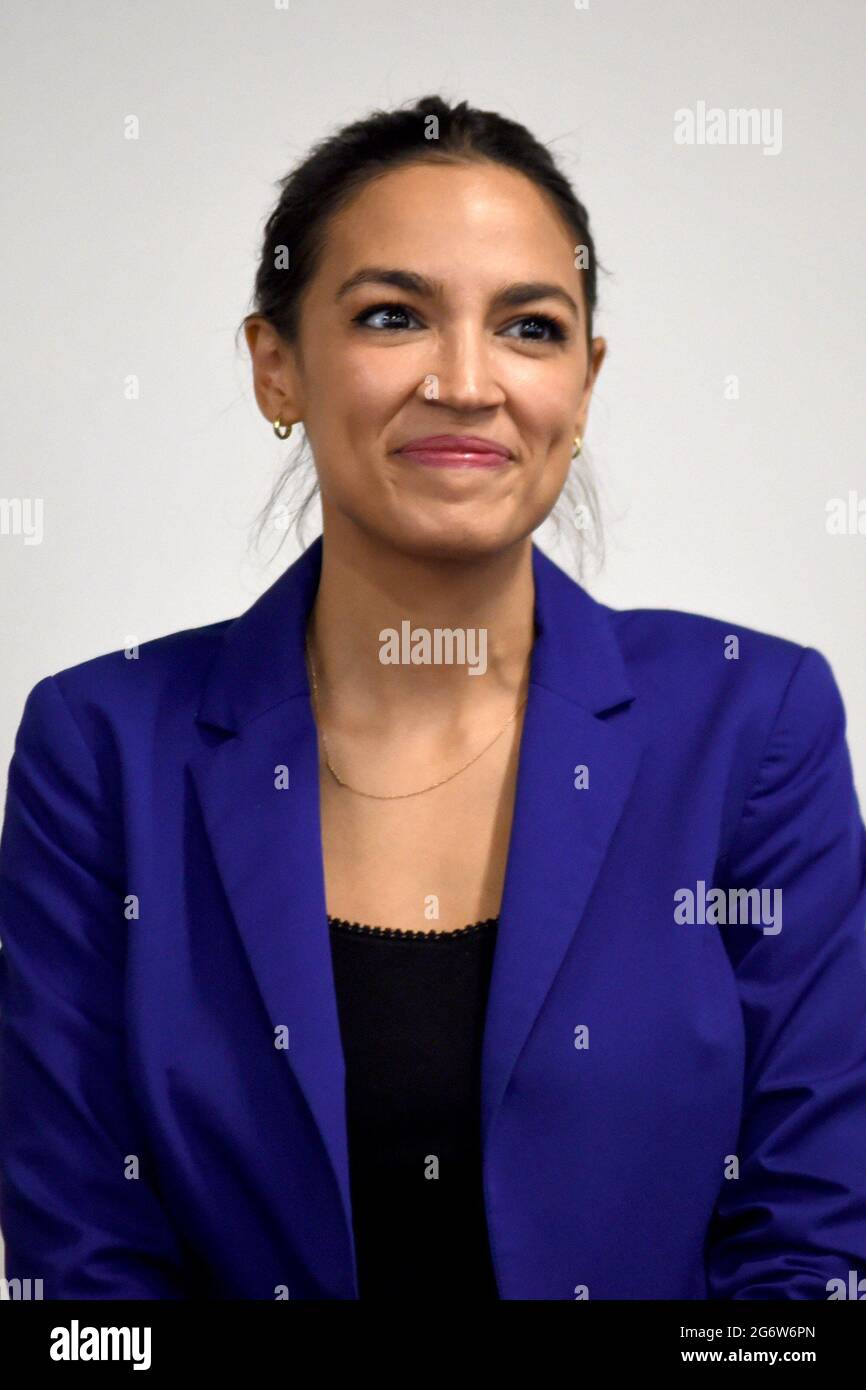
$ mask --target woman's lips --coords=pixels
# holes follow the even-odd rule
[[[510,453],[505,447],[492,441],[461,437],[442,437],[410,441],[396,452],[424,466],[442,468],[493,468],[502,467],[510,461]]]
[[[468,452],[464,453],[441,450],[405,449],[399,452],[414,462],[432,467],[445,468],[492,468],[504,466],[509,461],[504,455],[497,453]]]

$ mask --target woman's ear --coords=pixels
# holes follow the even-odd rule
[[[606,355],[607,344],[605,339],[599,337],[592,340],[585,384],[582,392],[578,414],[575,423],[575,432],[584,435],[592,391]]]
[[[606,340],[600,336],[592,340],[588,375],[589,383],[593,385],[600,371],[606,356],[607,348]]]
[[[287,424],[303,417],[302,396],[294,351],[269,322],[260,316],[253,315],[244,322],[244,332],[252,363],[254,394],[260,410],[270,423],[279,415]]]

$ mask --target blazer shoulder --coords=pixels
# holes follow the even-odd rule
[[[804,765],[827,749],[838,749],[845,736],[847,719],[844,702],[830,662],[819,649],[733,622],[676,610],[608,610],[639,707],[643,707],[649,728],[662,738],[674,738],[683,746],[728,746],[735,754],[743,770],[755,777],[762,758],[768,757],[773,766]],[[748,792],[748,786],[734,778],[742,797]]]
[[[121,723],[167,707],[179,710],[191,709],[201,690],[203,680],[217,654],[223,634],[236,619],[228,618],[209,624],[176,631],[141,643],[134,647],[115,650],[95,656],[43,676],[28,694],[27,704],[47,685],[57,688],[84,734],[106,721]]]
[[[600,604],[608,614],[623,645],[638,651],[654,650],[668,654],[679,651],[698,658],[704,653],[711,654],[730,637],[737,637],[741,647],[748,646],[768,659],[781,661],[783,665],[797,660],[805,648],[804,644],[725,618],[718,618],[683,610],[656,608],[617,609]]]
[[[717,618],[680,610],[648,609],[607,609],[635,690],[657,691],[681,699],[713,702],[716,697],[735,695],[753,707],[776,710],[799,668],[810,659],[829,673],[829,666],[822,654],[801,643],[727,619]]]

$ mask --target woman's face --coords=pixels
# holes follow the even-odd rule
[[[568,475],[575,433],[584,433],[592,389],[606,350],[602,338],[587,347],[584,297],[573,238],[541,191],[522,174],[497,164],[441,165],[423,163],[398,169],[368,184],[330,222],[319,266],[301,301],[298,352],[265,325],[246,330],[255,369],[257,398],[266,418],[301,419],[313,452],[321,489],[325,528],[349,523],[376,540],[408,553],[452,557],[491,554],[529,535],[551,511]],[[500,461],[450,462],[442,456],[399,452],[411,440],[439,435],[472,435],[495,441],[509,452]]]

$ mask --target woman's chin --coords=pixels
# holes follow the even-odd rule
[[[507,523],[498,524],[491,518],[450,518],[438,524],[433,518],[425,517],[420,523],[401,527],[389,537],[396,549],[417,559],[427,557],[432,559],[471,560],[488,558],[506,550],[521,540],[535,528],[531,523],[520,525],[514,517]]]

